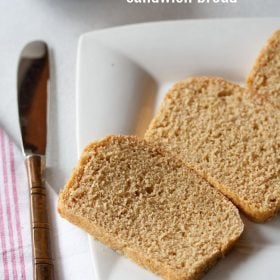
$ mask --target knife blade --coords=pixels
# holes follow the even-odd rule
[[[22,51],[18,69],[18,102],[20,126],[22,136],[23,150],[25,155],[32,154],[37,154],[44,155],[46,147],[47,127],[47,96],[49,77],[49,65],[47,45],[43,42],[39,41],[35,41],[26,45]]]
[[[45,156],[47,140],[47,108],[48,96],[49,74],[49,61],[48,48],[46,43],[42,41],[34,41],[27,44],[23,49],[21,53],[18,68],[17,84],[18,88],[18,105],[19,121],[22,139],[22,148],[25,159],[29,184],[32,243],[33,267],[33,279],[38,280],[54,279],[53,272],[53,262],[51,253],[49,229],[47,210],[47,201],[44,177],[45,169]]]

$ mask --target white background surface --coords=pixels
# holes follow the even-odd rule
[[[79,1],[73,0],[0,0],[0,124],[14,140],[19,145],[19,132],[17,120],[16,91],[16,71],[19,53],[24,44],[31,40],[38,39],[46,40],[51,48],[52,62],[52,92],[50,97],[49,136],[47,159],[48,170],[47,179],[54,190],[58,191],[69,175],[76,162],[75,105],[75,73],[77,44],[79,36],[85,32],[111,26],[140,22],[173,19],[216,17],[261,17],[280,16],[280,0],[238,0],[238,4],[129,4],[124,0],[101,0],[95,1],[83,0]],[[86,235],[81,235],[75,251],[71,251],[72,259],[69,255],[68,265],[74,267],[77,261],[81,261],[83,265],[78,271],[83,267],[83,274],[81,279],[91,279],[90,260],[86,253],[88,246]],[[75,279],[75,269],[72,268],[73,279]],[[66,251],[58,254],[66,256]],[[62,273],[59,278],[63,279]]]

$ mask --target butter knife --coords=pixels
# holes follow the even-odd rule
[[[44,175],[45,171],[45,157],[47,138],[47,111],[49,76],[49,65],[48,48],[46,43],[41,41],[34,41],[27,44],[22,50],[18,67],[18,85],[18,108],[19,118],[22,140],[22,148],[26,163],[29,184],[30,200],[31,226],[32,237],[33,275],[33,280],[45,280],[54,279],[53,266],[50,243],[49,227],[47,209],[48,208],[46,194]]]

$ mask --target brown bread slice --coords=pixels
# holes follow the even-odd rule
[[[181,280],[196,279],[232,246],[243,231],[243,225],[236,207],[226,198],[195,172],[187,167],[181,160],[169,152],[136,137],[122,136],[111,136],[91,144],[84,150],[79,163],[68,183],[59,195],[58,210],[61,216],[85,230],[94,237],[110,247],[126,255],[137,263],[167,279],[174,280]]]
[[[263,49],[258,57],[252,70],[247,79],[247,85],[250,90],[263,96],[280,109],[280,29],[273,34],[273,35],[268,41],[266,45]]]
[[[151,123],[145,135],[146,140],[160,143],[173,150],[179,155],[203,177],[230,199],[255,221],[264,221],[272,217],[280,209],[280,110],[256,95],[252,95],[239,86],[218,78],[201,77],[188,79],[178,83],[169,91],[161,105],[160,109]]]

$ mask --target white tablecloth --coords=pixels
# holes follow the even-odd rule
[[[47,164],[48,168],[47,179],[53,191],[52,197],[55,198],[57,192],[65,182],[76,162],[75,107],[75,75],[77,42],[80,35],[85,32],[111,26],[148,21],[190,18],[221,17],[261,17],[280,16],[280,0],[237,0],[238,4],[197,4],[195,0],[190,4],[128,4],[126,0],[84,0],[80,1],[70,0],[0,0],[0,124],[19,146],[19,132],[17,119],[16,92],[16,72],[19,52],[25,43],[31,40],[40,39],[47,41],[51,49],[52,65],[52,90],[50,98],[49,137],[48,141]],[[90,256],[86,234],[70,225],[65,226],[67,228],[60,244],[56,244],[57,249],[55,255],[57,259],[57,265],[66,267],[57,270],[58,279],[93,279]],[[66,245],[73,243],[73,247]]]

